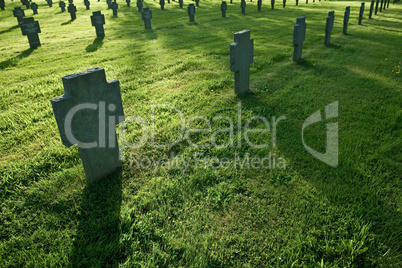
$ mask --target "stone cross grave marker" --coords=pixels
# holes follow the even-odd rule
[[[164,10],[165,2],[164,0],[160,0],[159,2],[161,7],[161,10]]]
[[[381,0],[380,9],[379,11],[382,12],[382,8],[383,6],[384,0]]]
[[[362,25],[362,22],[364,10],[365,3],[363,2],[362,1],[359,14],[358,25]]]
[[[95,11],[91,17],[91,22],[93,27],[94,26],[96,30],[96,32],[97,38],[105,36],[104,29],[103,25],[105,24],[105,19],[103,14],[101,14],[101,11]]]
[[[65,94],[52,99],[51,102],[63,145],[70,147],[77,144],[80,155],[86,176],[89,181],[95,181],[103,178],[121,166],[119,154],[119,150],[116,136],[115,125],[124,121],[124,116],[120,90],[119,81],[117,80],[106,81],[105,71],[101,68],[93,68],[82,72],[69,75],[62,77]]]
[[[4,0],[0,0],[0,8],[1,10],[5,10],[5,1]]]
[[[372,17],[372,15],[374,7],[374,1],[375,0],[371,1],[369,15],[369,19],[373,18]]]
[[[195,8],[194,4],[189,4],[187,10],[189,16],[189,20],[190,22],[194,22],[194,17],[196,10],[195,12]]]
[[[136,3],[139,12],[142,12],[143,4],[141,0],[137,0],[137,5]]]
[[[69,4],[68,9],[69,14],[70,12],[71,20],[75,20],[76,18],[76,12],[77,10],[75,5],[73,4]]]
[[[130,7],[130,3],[131,1],[130,0],[126,0],[127,6]]]
[[[148,8],[150,7],[145,7],[144,9],[143,7],[142,14],[142,19],[144,22],[145,29],[151,29],[151,23],[152,15],[152,11]]]
[[[283,0],[283,8],[287,7],[286,6],[286,0]]]
[[[263,0],[258,0],[257,3],[258,11],[261,11],[262,1]]]
[[[179,0],[180,9],[181,8],[183,8],[183,0]]]
[[[196,6],[197,7],[199,7],[199,0],[195,0]]]
[[[106,0],[108,7],[108,9],[111,9],[112,0]]]
[[[296,6],[298,6],[298,0],[296,0]]]
[[[308,0],[306,0],[306,4],[308,4]]]
[[[53,3],[52,0],[47,0],[48,6],[51,7],[52,7]]]
[[[20,24],[21,28],[22,34],[27,36],[30,46],[30,48],[34,49],[41,45],[38,34],[41,32],[39,24],[36,20],[35,22],[33,17],[26,17],[28,18],[23,18]]]
[[[89,10],[90,8],[90,1],[89,0],[85,0],[84,3],[85,7],[86,5],[86,10]]]
[[[245,0],[241,0],[241,6],[242,14],[245,14],[246,3]]]
[[[33,14],[38,14],[38,10],[37,12],[38,8],[38,5],[35,3],[31,3],[31,9],[33,10]]]
[[[59,2],[59,7],[61,8],[61,12],[65,12],[65,3],[62,1]]]
[[[274,9],[275,1],[276,0],[271,0],[271,9]]]
[[[306,26],[305,19],[307,19],[303,16],[298,18],[297,17],[296,23],[294,27],[293,40],[294,47],[293,56],[293,61],[295,62],[303,60],[302,57],[303,42],[305,41],[306,31]]]
[[[324,43],[326,46],[330,46],[330,42],[331,34],[333,28],[334,20],[334,11],[330,11],[328,14],[327,21],[326,19],[325,34],[325,38]]]
[[[376,1],[375,11],[375,15],[377,15],[379,3],[379,0]]]
[[[226,1],[222,1],[221,6],[222,17],[226,17],[227,4]]]
[[[345,10],[344,16],[343,27],[343,34],[347,35],[347,30],[350,14],[350,6],[347,6]]]
[[[113,16],[117,16],[118,5],[116,1],[114,1],[113,3],[112,1],[111,7],[113,11]]]
[[[234,34],[234,43],[230,45],[230,70],[234,72],[234,76],[235,80],[234,85],[236,94],[241,94],[249,91],[249,78],[250,74],[249,71],[249,67],[253,62],[253,51],[254,39],[250,37],[250,30],[244,30]]]
[[[18,23],[19,25],[22,19],[25,15],[24,10],[21,9],[21,7],[15,7],[13,11],[13,14],[15,18],[16,16]]]

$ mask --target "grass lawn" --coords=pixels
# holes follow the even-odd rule
[[[190,1],[186,0],[181,10],[177,1],[172,1],[161,11],[157,1],[144,1],[153,11],[152,30],[145,30],[134,0],[129,8],[124,1],[119,1],[118,17],[113,17],[105,2],[91,1],[91,10],[86,10],[82,1],[76,1],[78,19],[71,21],[68,12],[61,13],[56,1],[51,9],[45,1],[38,1],[38,14],[34,16],[41,26],[40,40],[43,46],[30,50],[27,37],[22,35],[11,10],[21,2],[6,0],[6,10],[0,12],[0,267],[402,267],[402,198],[401,191],[402,155],[401,151],[402,109],[401,81],[402,7],[400,2],[368,19],[370,2],[366,2],[363,25],[357,25],[360,1],[300,1],[298,6],[291,0],[284,9],[279,1],[271,11],[270,1],[263,0],[262,12],[257,12],[257,1],[247,2],[246,14],[242,16],[239,0],[228,3],[227,18],[221,18],[220,1],[204,0],[196,10],[194,23],[189,22],[186,8]],[[66,148],[61,142],[50,100],[64,93],[61,77],[95,67],[105,68],[107,79],[119,79],[126,122],[117,128],[123,159],[123,167],[99,183],[87,183],[77,147]],[[229,68],[229,44],[233,43],[233,33],[249,28],[254,39],[254,62],[250,67],[250,93],[235,96],[233,74]],[[315,158],[303,147],[302,128],[304,121],[319,109],[324,120],[305,128],[304,141],[309,147],[323,153],[326,147],[326,124],[337,123],[339,139],[339,165],[333,167]],[[306,16],[307,30],[303,53],[304,61],[297,64],[292,63],[294,23],[299,16]],[[89,15],[100,9],[106,18],[105,39],[97,39]],[[180,137],[182,122],[177,110],[183,114],[187,129],[206,129],[210,121],[211,132],[187,132],[190,141],[184,139],[171,146],[156,148],[155,144],[168,144]],[[330,47],[323,46],[327,13],[332,10],[336,12]],[[325,120],[324,107],[336,101],[339,106],[338,117]],[[351,8],[348,35],[342,35],[344,9],[348,4]],[[256,116],[267,119],[271,132],[244,132],[246,124],[255,129],[263,129],[267,126],[263,120],[249,120]],[[137,116],[154,125],[154,140],[150,138],[151,128],[143,128],[136,120]],[[265,158],[265,165],[253,162]],[[161,108],[162,103],[177,109]],[[268,145],[257,149],[251,144]],[[25,10],[26,16],[32,16],[32,10]],[[134,148],[144,137],[143,144]],[[155,166],[160,159],[164,165]]]

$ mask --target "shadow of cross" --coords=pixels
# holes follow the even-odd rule
[[[107,83],[104,69],[97,67],[81,72],[62,77],[65,92],[63,96],[56,97],[51,100],[52,105],[62,142],[67,147],[78,144],[79,152],[87,179],[91,181],[99,180],[112,172],[116,169],[121,166],[119,151],[116,135],[115,125],[124,121],[124,116],[119,84],[118,80],[112,80]]]
[[[305,19],[307,19],[303,16],[298,18],[297,18],[295,26],[294,25],[293,42],[294,46],[293,59],[294,62],[301,60],[302,60],[302,55],[303,43],[305,39],[306,31],[306,26]]]
[[[241,94],[249,91],[249,65],[253,63],[253,49],[254,39],[250,37],[250,30],[244,30],[234,34],[234,43],[230,45],[230,70],[234,72],[235,80],[235,94]]]
[[[40,27],[38,22],[34,21],[34,17],[26,17],[28,18],[23,18],[20,24],[21,30],[23,35],[27,35],[30,46],[30,48],[34,49],[41,45],[39,38],[38,33],[41,33]]]

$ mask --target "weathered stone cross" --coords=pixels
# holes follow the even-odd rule
[[[303,43],[305,39],[306,31],[306,26],[305,19],[306,19],[304,16],[297,18],[295,27],[294,25],[293,42],[294,46],[293,59],[294,62],[301,60],[302,60],[302,55]]]
[[[34,21],[34,17],[26,17],[28,18],[23,18],[20,24],[21,30],[23,35],[27,35],[30,46],[30,48],[34,49],[41,45],[39,38],[38,33],[41,33],[40,27],[38,22]]]
[[[94,26],[96,30],[96,32],[97,38],[105,36],[104,29],[103,25],[105,24],[105,19],[103,13],[102,15],[100,11],[95,11],[91,17],[91,22],[93,27]]]
[[[235,94],[241,94],[249,91],[249,65],[253,63],[253,49],[254,39],[250,37],[250,30],[244,30],[234,34],[234,43],[230,45],[230,70],[234,72],[235,78]]]
[[[62,78],[65,92],[63,96],[56,97],[51,100],[52,105],[62,142],[67,148],[77,143],[87,180],[94,181],[101,179],[121,166],[119,151],[116,135],[115,125],[124,121],[124,116],[119,83],[117,80],[106,81],[105,71],[101,68],[93,68],[82,72],[69,75]]]
[[[324,43],[326,46],[330,46],[330,40],[333,27],[334,21],[334,11],[329,11],[328,16],[326,21],[325,32],[325,38]]]

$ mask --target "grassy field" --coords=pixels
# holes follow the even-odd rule
[[[232,5],[228,3],[227,18],[221,18],[220,1],[205,0],[197,7],[194,24],[189,22],[186,10],[173,1],[161,11],[157,2],[145,1],[153,12],[152,29],[146,31],[134,1],[130,8],[119,0],[118,17],[113,17],[105,2],[91,1],[91,10],[87,11],[82,1],[76,1],[77,19],[71,22],[69,13],[61,13],[56,1],[52,9],[42,0],[35,18],[41,25],[41,48],[30,50],[27,37],[22,34],[11,11],[20,1],[6,1],[6,11],[0,11],[0,151],[0,267],[315,267],[402,267],[401,191],[402,157],[401,149],[402,109],[401,81],[402,7],[399,2],[368,20],[369,1],[367,2],[362,26],[357,26],[360,1],[323,1],[295,6],[295,1],[288,1],[285,10],[279,2],[272,11],[268,0],[263,2],[262,12],[257,12],[257,1],[247,2],[246,14],[242,15],[238,0]],[[138,149],[120,145],[123,155],[123,167],[101,182],[87,183],[77,147],[66,148],[62,145],[50,101],[64,93],[61,77],[93,67],[104,67],[108,79],[119,79],[127,124],[118,133],[131,143],[140,142],[144,130],[132,118],[140,116],[150,123],[153,105],[168,104],[179,108],[191,128],[207,128],[207,122],[191,118],[202,116],[210,120],[213,132],[231,127],[227,120],[214,120],[226,115],[235,125],[232,138],[229,131],[223,131],[212,137],[212,133],[193,133],[190,140],[206,148],[196,148],[184,139],[172,147],[157,149],[149,140]],[[249,28],[254,39],[254,62],[250,68],[251,93],[240,96],[234,94],[232,73],[229,69],[229,46],[233,41],[233,33]],[[321,152],[325,152],[326,124],[338,122],[339,127],[339,166],[332,167],[316,159],[303,147],[301,130],[304,121],[313,113],[336,101],[339,105],[339,117],[309,126],[304,132],[306,144]],[[174,141],[180,133],[181,120],[177,113],[167,108],[155,111],[155,143],[162,144]],[[261,116],[270,121],[286,116],[277,126],[276,133],[251,133],[248,138],[255,144],[270,144],[267,148],[255,149],[247,143],[242,126],[253,116]],[[307,30],[302,63],[291,62],[293,27],[298,16],[306,16]],[[104,39],[97,39],[89,17],[96,10],[101,10],[106,19]],[[236,159],[243,159],[271,157],[280,165],[268,167],[241,167]],[[330,10],[335,10],[335,21],[330,48],[323,45],[326,16]],[[342,34],[343,13],[347,5],[352,6],[347,36]],[[180,164],[155,168],[150,160],[173,158]],[[192,163],[186,169],[182,161],[199,156],[201,164]],[[263,121],[253,121],[252,128],[264,128]],[[214,160],[229,159],[225,167]],[[222,148],[207,145],[214,139]],[[26,10],[25,15],[32,16],[32,10]]]

